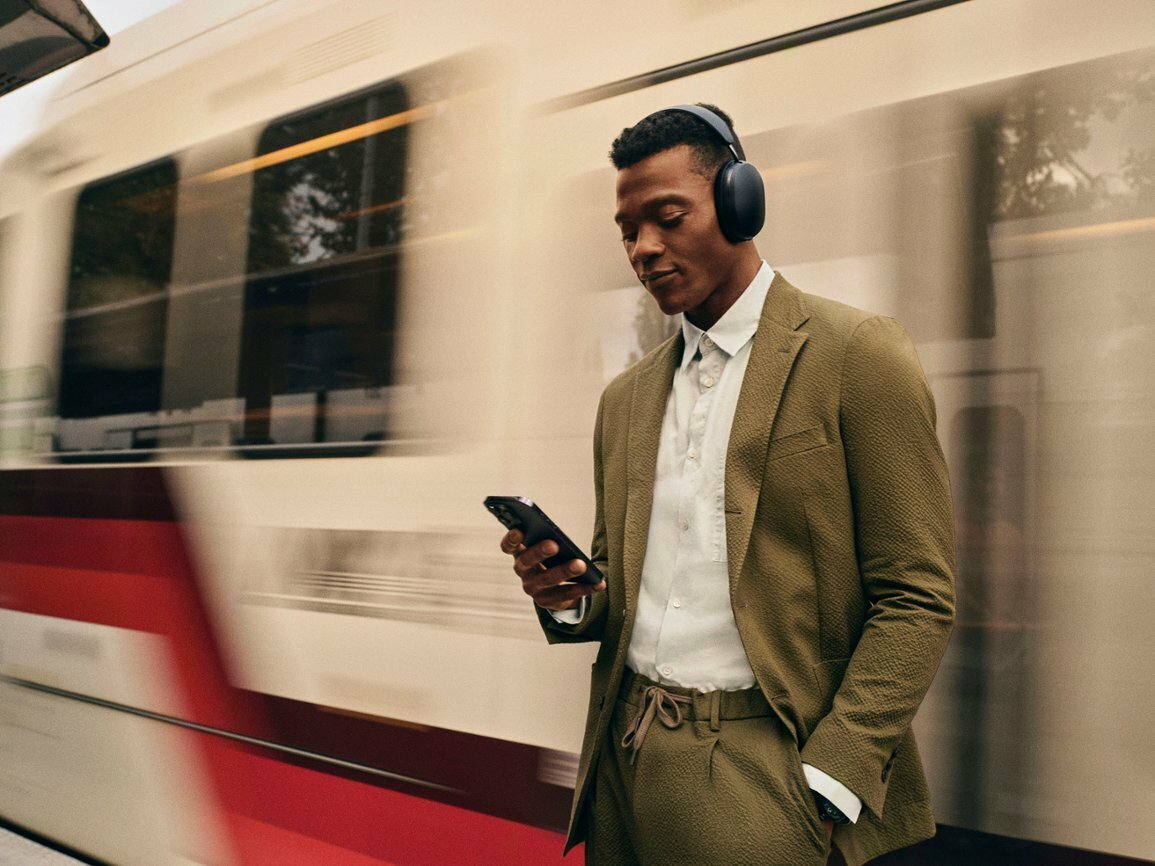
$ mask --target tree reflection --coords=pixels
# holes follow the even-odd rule
[[[400,241],[402,192],[405,169],[405,128],[401,126],[309,153],[295,155],[257,172],[254,180],[253,218],[250,222],[249,274],[262,273],[293,265],[302,265],[368,249],[392,246]],[[370,96],[356,98],[270,126],[261,137],[259,155],[293,154],[295,148],[316,146],[334,135],[354,131],[366,124],[406,111],[407,101],[403,87],[392,86]]]
[[[670,336],[679,328],[680,317],[668,316],[663,313],[648,292],[643,291],[638,294],[638,298],[634,321],[634,330],[637,341],[637,348],[630,353],[626,366],[632,365]]]
[[[1087,63],[1030,77],[998,107],[997,120],[991,127],[994,170],[989,174],[995,185],[991,214],[993,221],[1018,219],[1070,211],[1096,209],[1155,202],[1155,147],[1128,147],[1115,158],[1102,153],[1103,144],[1095,141],[1110,124],[1119,124],[1134,112],[1155,108],[1155,71],[1146,53],[1110,62],[1101,70],[1087,68]]]

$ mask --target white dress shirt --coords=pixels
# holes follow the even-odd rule
[[[653,680],[702,691],[746,689],[756,684],[740,638],[730,602],[724,507],[725,462],[730,432],[755,333],[774,273],[764,261],[750,285],[707,333],[682,317],[685,350],[668,399],[660,437],[647,544],[635,619],[626,661],[631,669]],[[857,821],[862,801],[846,787],[814,766],[803,764],[808,784],[838,807],[850,820]],[[577,610],[553,614],[561,622],[577,622],[585,604]]]

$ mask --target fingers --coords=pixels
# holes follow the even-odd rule
[[[564,583],[544,588],[531,596],[538,606],[548,609],[558,611],[574,608],[579,604],[582,598],[595,592],[604,591],[606,585],[602,582],[595,586],[586,584]]]
[[[522,590],[533,599],[534,603],[540,607],[553,610],[565,610],[577,606],[583,597],[605,590],[605,583],[601,582],[596,585],[574,582],[574,578],[586,568],[583,562],[575,560],[522,578]]]
[[[583,561],[576,559],[547,568],[543,562],[558,553],[559,549],[554,541],[546,540],[527,548],[523,545],[524,537],[518,529],[509,531],[501,540],[500,547],[503,552],[514,557],[514,571],[521,578],[524,592],[531,597],[538,606],[554,610],[565,610],[576,606],[583,597],[605,589],[604,581],[595,586],[574,582],[587,568]]]
[[[500,545],[502,552],[515,557],[514,571],[523,578],[531,574],[544,571],[544,561],[557,554],[559,550],[558,545],[553,541],[547,539],[527,549],[523,543],[523,536],[519,530],[514,529],[509,531],[502,539]],[[584,572],[586,566],[578,560],[573,560],[570,564],[573,577]],[[580,568],[572,565],[580,562]]]
[[[524,546],[520,532],[512,529],[502,540],[501,548],[504,553],[514,556],[514,571],[523,578],[532,574],[544,572],[546,568],[545,561],[559,553],[559,546],[553,540],[546,540],[528,548]],[[585,572],[585,563],[575,559],[566,564],[570,571],[570,579]]]
[[[503,553],[510,555],[515,555],[523,548],[522,544],[523,538],[522,533],[516,529],[512,529],[501,539],[500,546]]]
[[[514,570],[523,579],[536,572],[544,571],[544,561],[557,554],[559,549],[555,542],[547,539],[529,548],[520,545],[520,550],[515,556]]]
[[[532,594],[538,590],[574,580],[586,570],[585,564],[579,560],[572,560],[547,568],[533,547],[516,556],[514,570],[522,580],[526,592]]]

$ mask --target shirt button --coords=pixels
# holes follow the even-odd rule
[[[681,606],[681,601],[678,599],[674,599],[672,602],[672,606],[675,608],[680,608]]]
[[[686,520],[682,520],[680,526],[683,531],[687,531],[689,528],[689,522]]]
[[[687,456],[690,460],[696,458],[697,454],[696,450],[691,446],[687,451]]]
[[[664,666],[661,670],[662,675],[668,677],[672,674],[672,669],[668,666]]]
[[[712,387],[715,383],[715,379],[711,376],[706,376],[702,381],[703,386],[707,388]]]

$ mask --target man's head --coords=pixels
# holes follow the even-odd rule
[[[703,120],[683,111],[659,111],[644,118],[633,126],[627,128],[613,141],[609,155],[612,163],[619,170],[629,167],[652,155],[679,145],[688,145],[693,153],[694,170],[712,182],[721,166],[733,158],[733,154],[717,133]],[[703,108],[718,116],[733,131],[732,121],[724,111],[710,104],[697,103]]]
[[[734,158],[728,147],[706,121],[682,111],[668,111],[651,115],[625,131],[615,140],[609,156],[618,169],[616,221],[621,229],[623,244],[636,274],[666,314],[684,313],[698,327],[709,328],[731,305],[751,281],[761,262],[753,243],[733,243],[721,232],[714,201],[714,182],[719,168]],[[729,126],[729,117],[712,106],[702,106],[718,114]]]

